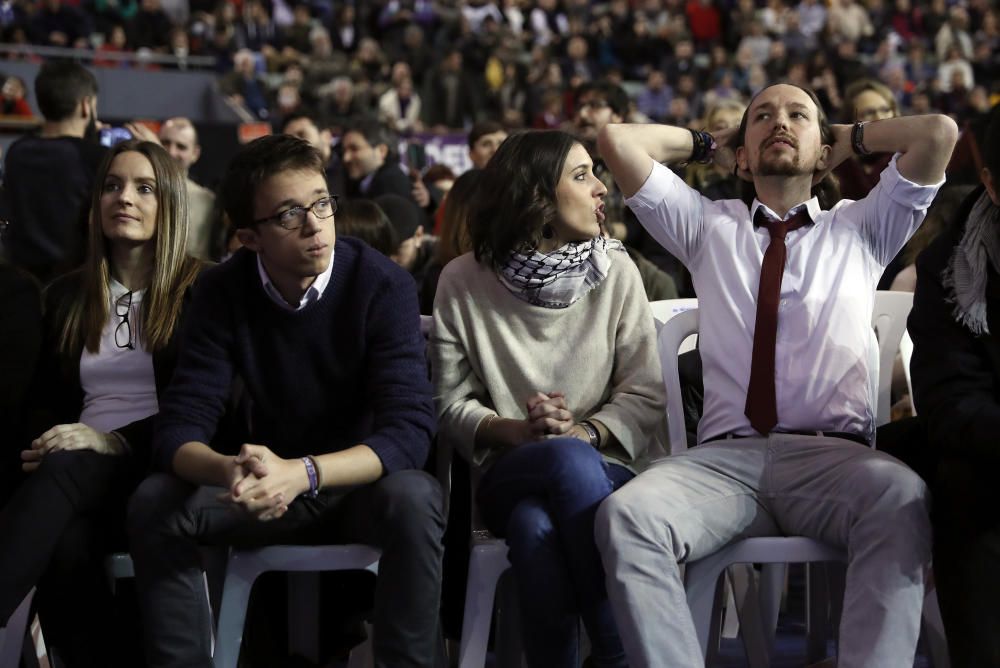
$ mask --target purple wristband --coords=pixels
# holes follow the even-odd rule
[[[319,484],[317,471],[313,461],[309,456],[301,458],[306,470],[310,488],[307,494],[310,497],[314,498],[318,496],[319,488]]]

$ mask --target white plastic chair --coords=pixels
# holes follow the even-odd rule
[[[289,646],[301,648],[315,661],[319,594],[314,572],[341,570],[368,570],[377,574],[380,552],[375,548],[363,545],[350,544],[346,545],[310,546],[278,545],[250,550],[232,550],[229,557],[219,616],[213,660],[214,668],[236,668],[239,656],[248,601],[253,584],[259,575],[268,571],[310,572],[313,577],[299,582],[290,577],[289,596],[296,622],[289,625]],[[372,665],[371,638],[351,652],[349,668],[359,668]]]
[[[316,546],[274,545],[252,550],[231,550],[226,569],[213,656],[214,668],[236,668],[242,641],[247,605],[253,584],[259,575],[268,571],[289,571],[289,647],[307,659],[318,661],[318,626],[319,600],[318,571],[367,570],[377,575],[381,552],[375,547],[357,544]],[[348,668],[364,668],[375,664],[370,633],[368,639],[351,651]],[[433,316],[420,315],[420,331],[427,338],[433,326]]]
[[[703,655],[708,656],[710,637],[717,641],[717,630],[713,629],[713,610],[719,576],[733,564],[763,563],[760,591],[766,593],[759,614],[741,614],[749,611],[745,605],[738,607],[744,643],[751,666],[769,666],[770,649],[768,639],[773,637],[772,617],[776,625],[778,607],[773,595],[767,596],[777,588],[779,595],[784,581],[784,564],[817,561],[843,560],[843,552],[807,538],[766,537],[742,540],[725,547],[706,558],[685,565],[685,589]],[[681,395],[677,361],[678,349],[683,341],[698,331],[698,309],[691,309],[673,316],[659,331],[659,347],[664,383],[668,399],[667,406],[668,435],[671,455],[687,450],[683,413],[681,403],[672,399]],[[753,587],[746,599],[756,601]]]
[[[484,526],[474,500],[478,474],[475,468],[470,466],[471,501],[472,505],[470,558],[467,579],[458,661],[458,668],[483,668],[486,664],[489,636],[495,608],[497,612],[497,630],[495,640],[497,664],[502,667],[520,664],[522,654],[516,596],[511,593],[497,601],[498,585],[501,577],[510,567],[506,542],[492,535]],[[437,473],[446,497],[450,497],[451,483],[451,465],[453,450],[444,438],[439,437],[437,443]]]
[[[728,566],[736,564],[762,563],[759,601],[754,586],[750,588],[745,604],[739,609],[744,642],[750,666],[769,666],[780,598],[787,563],[846,561],[845,551],[805,537],[761,537],[738,541],[703,559],[686,564],[685,587],[703,656],[707,656],[711,640],[716,641],[712,612],[716,597],[716,588],[719,577]],[[659,332],[659,348],[663,377],[668,399],[667,410],[669,446],[671,454],[687,450],[681,403],[672,399],[680,394],[677,355],[682,342],[698,331],[698,310],[693,309],[677,315],[666,322]],[[880,292],[876,293],[872,320],[879,341],[880,365],[877,421],[881,425],[889,420],[890,403],[891,365],[903,333],[907,314],[912,303],[912,293]],[[928,598],[933,597],[932,605],[925,605],[925,625],[930,627],[927,637],[930,641],[932,658],[937,668],[947,668],[947,650],[942,648],[943,637],[939,613],[935,624],[936,596],[930,591]]]
[[[6,626],[0,628],[0,668],[18,668],[23,650],[23,643],[28,628],[30,611],[35,589],[32,588],[6,622]]]
[[[906,327],[907,318],[913,302],[913,293],[898,291],[876,291],[872,320],[879,343],[879,365],[878,390],[876,412],[876,424],[880,426],[891,421],[891,385],[894,362],[896,355],[899,350]]]

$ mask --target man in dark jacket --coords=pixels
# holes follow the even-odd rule
[[[252,141],[236,156],[223,182],[222,195],[243,247],[228,261],[207,271],[196,288],[175,377],[160,404],[153,455],[162,473],[144,481],[129,505],[129,532],[146,632],[146,653],[150,667],[211,667],[210,613],[200,585],[199,544],[254,546],[288,543],[365,543],[381,549],[374,610],[376,664],[389,667],[431,666],[435,663],[444,520],[440,485],[423,471],[435,425],[416,297],[407,272],[356,239],[335,239],[336,199],[329,194],[320,154],[304,140],[279,134]],[[238,378],[245,389],[246,435],[225,452],[210,448],[234,380]]]
[[[911,366],[915,406],[919,417],[925,424],[934,462],[930,480],[933,497],[934,573],[953,666],[1000,666],[1000,608],[996,607],[1000,596],[1000,488],[997,484],[997,471],[1000,466],[1000,306],[1000,174],[1000,112],[995,110],[981,154],[987,163],[982,173],[983,184],[964,201],[953,223],[918,257],[916,293],[907,328],[915,344]]]
[[[412,185],[410,179],[400,166],[396,148],[397,140],[393,133],[376,119],[367,118],[358,121],[345,129],[341,142],[342,160],[348,179],[347,192],[348,196],[374,199],[381,195],[392,194],[405,198],[416,204],[412,194]]]
[[[2,201],[3,216],[11,223],[4,239],[7,256],[11,263],[31,273],[43,284],[79,265],[83,260],[89,203],[94,175],[106,150],[91,137],[96,120],[98,91],[96,79],[86,68],[75,62],[52,60],[43,65],[35,81],[35,93],[44,121],[40,133],[20,138],[7,150]]]

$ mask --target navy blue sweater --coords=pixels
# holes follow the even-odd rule
[[[161,470],[171,471],[174,454],[187,441],[210,443],[222,417],[235,379],[242,380],[249,442],[266,445],[282,458],[339,451],[363,442],[379,456],[386,473],[424,466],[435,427],[432,396],[426,365],[425,343],[419,329],[419,312],[412,280],[405,271],[358,240],[345,238],[336,240],[332,277],[321,298],[300,311],[288,311],[273,302],[264,292],[253,252],[240,249],[231,260],[206,272],[197,284],[181,342],[181,355],[169,388],[161,399],[154,443],[154,461]]]

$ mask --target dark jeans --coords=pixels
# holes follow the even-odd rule
[[[138,479],[130,458],[102,455],[88,450],[55,452],[46,456],[37,470],[26,477],[0,513],[0,571],[3,575],[0,591],[0,625],[4,623],[32,587],[37,586],[36,602],[46,639],[64,663],[72,667],[85,666],[136,665],[134,658],[120,656],[124,646],[117,635],[123,630],[115,627],[117,612],[103,569],[103,559],[109,552],[125,549],[123,528],[126,502]]]
[[[996,607],[1000,596],[1000,518],[997,513],[1000,498],[994,466],[960,459],[945,459],[939,463],[932,488],[934,503],[932,514],[934,534],[933,570],[953,668],[974,668],[982,666],[1000,666],[1000,610]]]
[[[601,501],[634,476],[626,467],[607,464],[589,444],[574,438],[556,438],[520,446],[504,454],[482,477],[476,498],[489,531],[506,539],[520,599],[525,652],[529,665],[550,668],[579,666],[577,620],[581,616],[591,641],[593,666],[625,666],[625,655],[605,592],[604,573],[594,539],[594,516]]]
[[[350,491],[322,493],[316,498],[299,497],[282,518],[263,523],[233,505],[217,500],[220,488],[198,487],[166,474],[153,475],[142,484],[129,502],[128,529],[144,623],[147,661],[151,667],[212,667],[210,648],[210,615],[203,587],[199,545],[228,545],[245,548],[277,544],[330,544],[363,543],[382,549],[376,588],[374,616],[376,666],[387,668],[434,665],[438,644],[438,615],[444,523],[441,487],[432,477],[421,471],[401,471]]]

